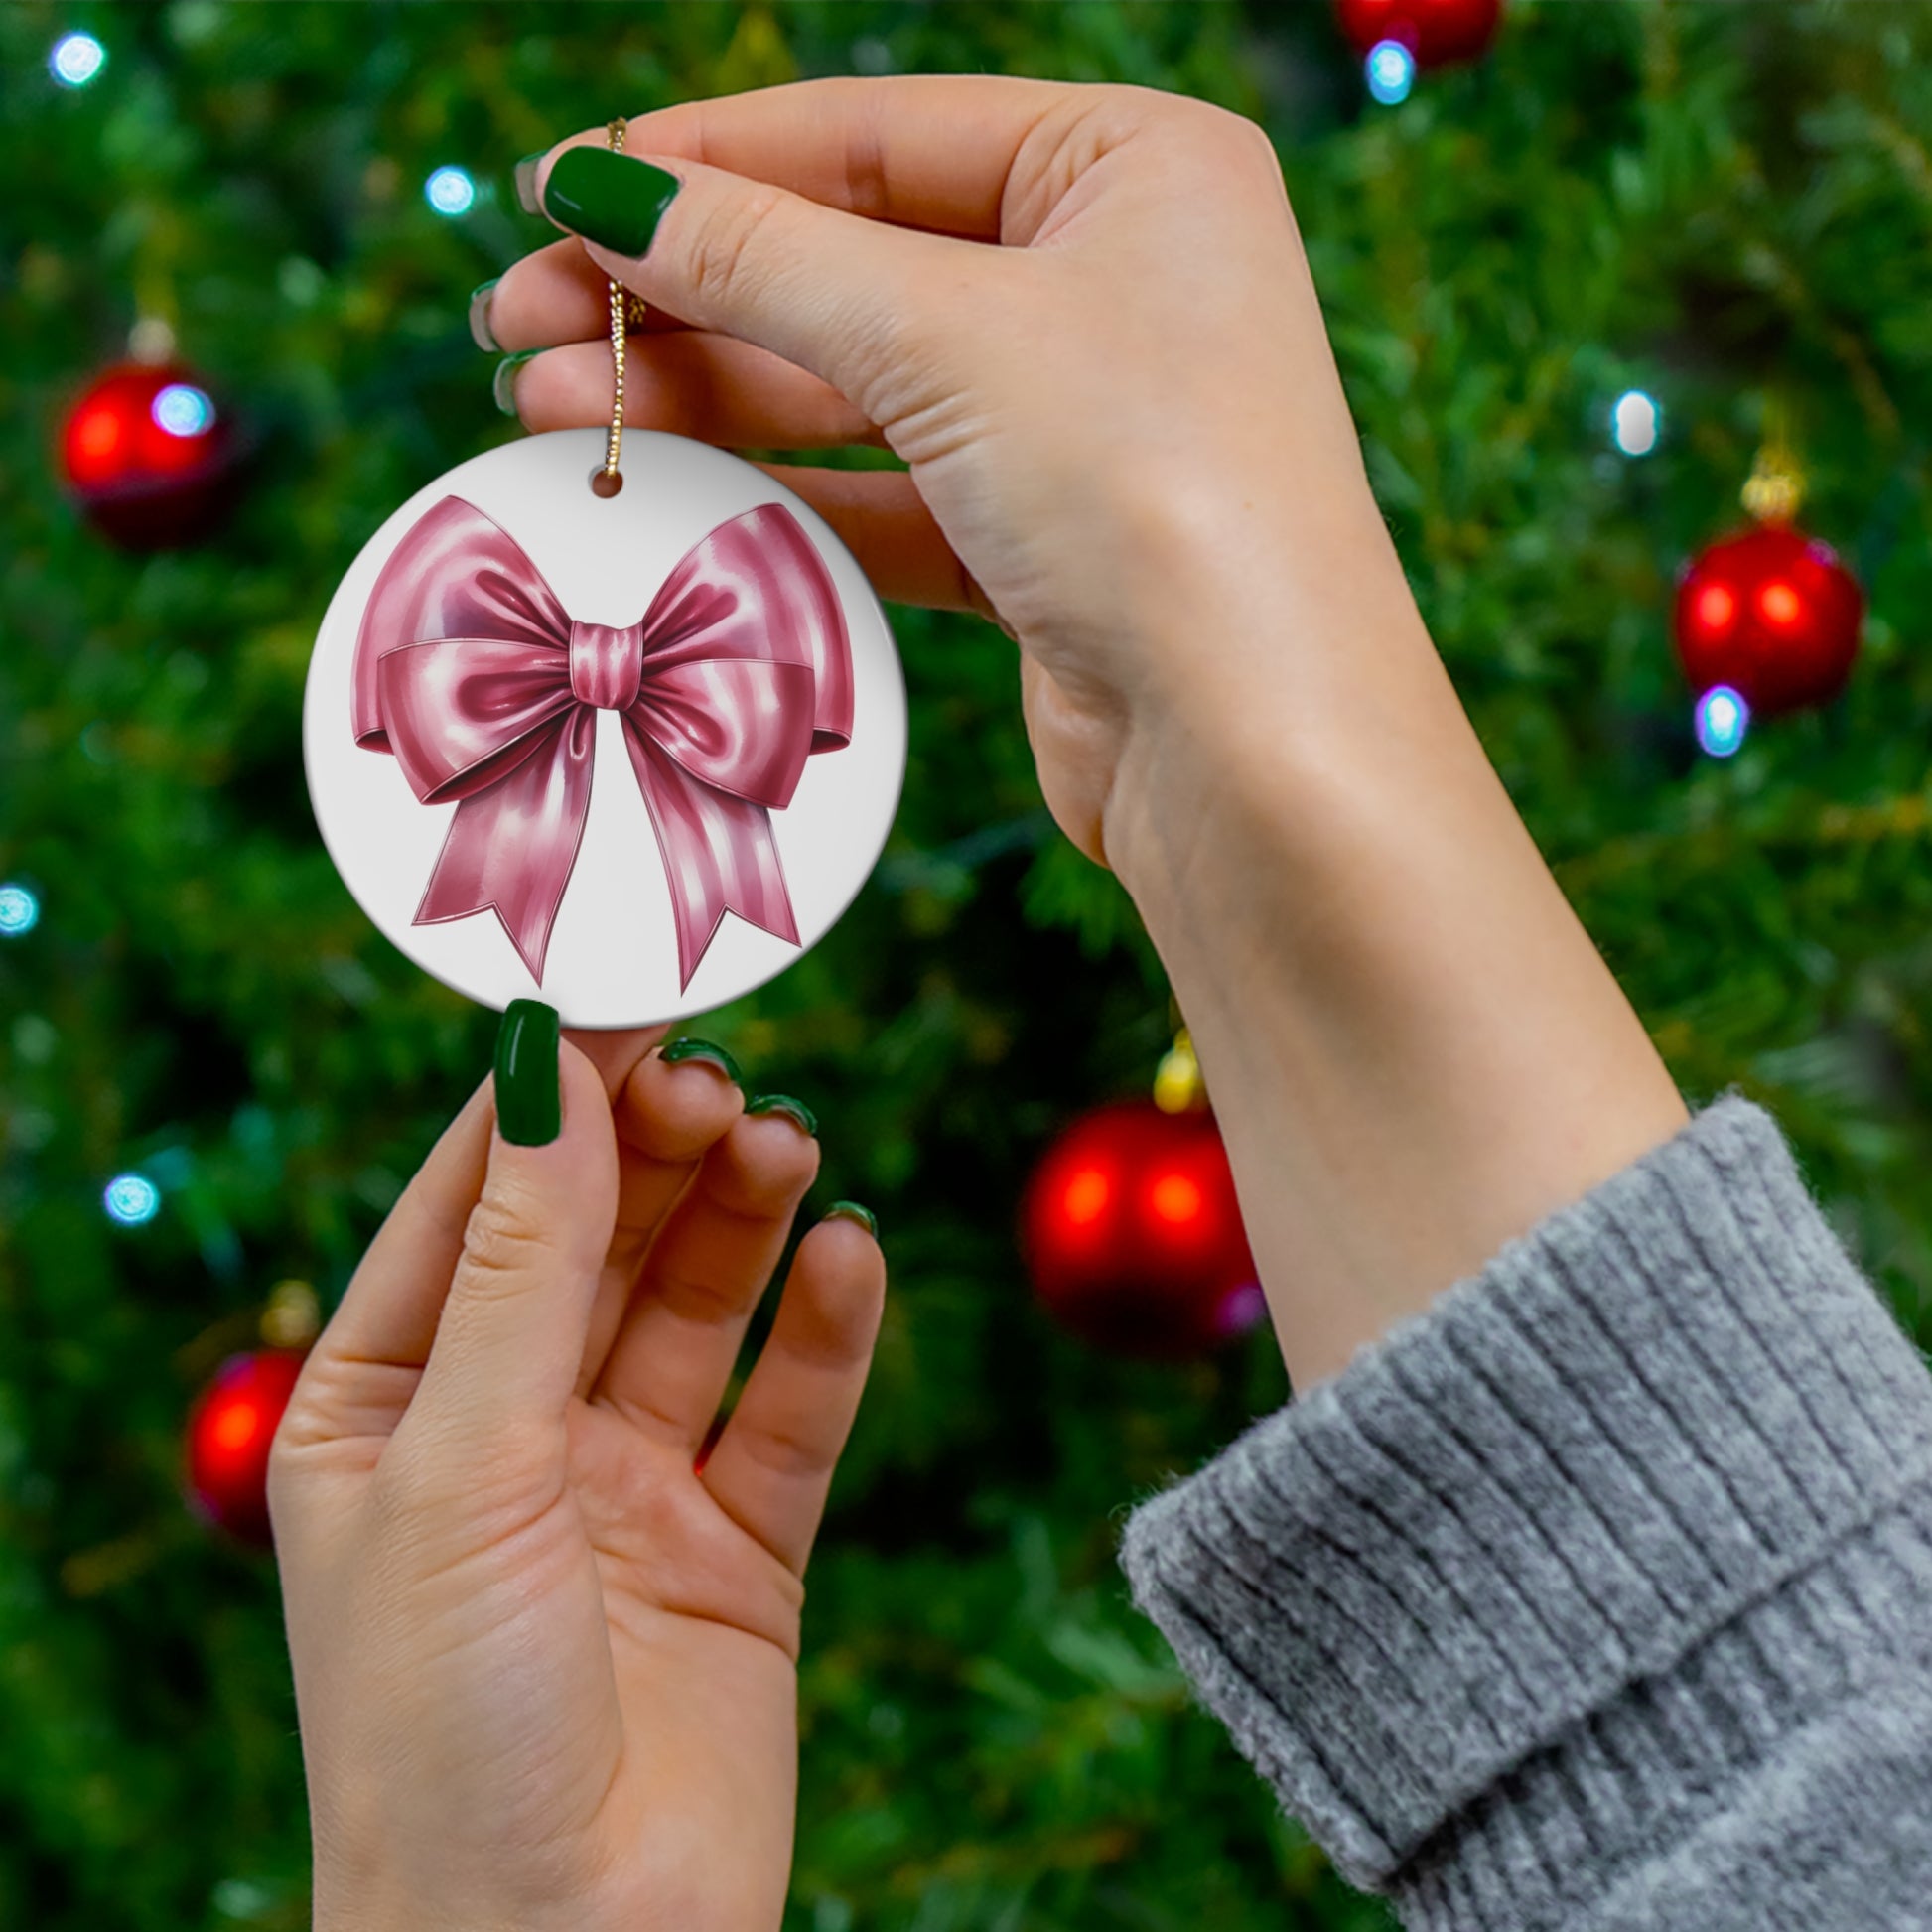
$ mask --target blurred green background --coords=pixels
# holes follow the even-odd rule
[[[442,469],[512,435],[463,324],[469,290],[551,232],[515,209],[510,163],[612,113],[808,74],[981,69],[1184,89],[1258,117],[1277,140],[1381,498],[1446,660],[1529,824],[1694,1100],[1737,1083],[1780,1114],[1843,1231],[1922,1338],[1932,1335],[1927,741],[1932,714],[1926,427],[1932,408],[1932,11],[1909,6],[1515,4],[1490,57],[1377,108],[1323,4],[265,5],[175,3],[0,9],[0,873],[41,895],[41,924],[0,947],[0,1926],[92,1932],[306,1926],[308,1840],[274,1567],[199,1525],[178,1490],[183,1413],[283,1276],[314,1280],[328,1305],[433,1134],[487,1066],[495,1019],[430,983],[373,933],[336,878],[311,822],[297,749],[303,674],[336,578],[388,512]],[[825,1201],[851,1194],[878,1207],[896,1284],[878,1370],[811,1580],[794,1924],[802,1932],[1159,1932],[1383,1925],[1273,1807],[1128,1604],[1112,1551],[1122,1510],[1284,1396],[1267,1334],[1209,1364],[1120,1365],[1059,1334],[1030,1302],[1010,1230],[1024,1175],[1055,1127],[1100,1098],[1144,1087],[1171,1028],[1166,986],[1121,893],[1061,841],[1039,807],[1006,638],[968,620],[894,612],[912,694],[911,771],[891,847],[853,913],[800,967],[701,1026],[822,1116]],[[1806,525],[1838,544],[1871,598],[1863,663],[1835,709],[1759,729],[1727,763],[1700,757],[1667,635],[1677,566],[1727,527],[1772,398],[1789,409],[1812,483]],[[212,541],[145,558],[112,550],[62,496],[52,454],[60,414],[149,315],[262,439],[254,487]],[[1610,447],[1610,404],[1635,384],[1664,403],[1663,444],[1635,462]],[[147,1227],[110,1224],[101,1186],[133,1168],[165,1190]],[[109,52],[91,86],[57,88],[47,51],[83,28]],[[475,174],[477,206],[445,220],[421,192],[441,164]]]

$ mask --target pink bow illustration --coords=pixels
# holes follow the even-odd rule
[[[416,522],[380,572],[360,625],[353,671],[352,728],[358,747],[392,754],[420,803],[460,802],[412,923],[441,923],[492,908],[539,985],[552,926],[575,862],[589,807],[598,708],[621,713],[629,759],[654,826],[673,900],[682,986],[687,987],[727,910],[795,945],[798,934],[767,814],[790,803],[808,755],[847,746],[855,707],[850,645],[837,593],[813,542],[784,506],[763,505],[718,526],[683,557],[636,625],[610,626],[573,621],[521,547],[476,506],[451,495]]]

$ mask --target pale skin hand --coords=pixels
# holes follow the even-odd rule
[[[567,238],[515,264],[496,287],[488,320],[505,348],[551,347],[519,370],[516,405],[531,429],[596,424],[611,406],[604,276],[616,275],[671,320],[631,345],[628,419],[727,445],[795,450],[884,442],[908,463],[905,474],[779,471],[840,531],[885,597],[993,614],[1019,642],[1025,711],[1046,800],[1072,840],[1116,871],[1139,903],[1193,1030],[1286,1360],[1298,1387],[1318,1379],[1527,1228],[1678,1130],[1686,1109],[1639,1022],[1567,904],[1483,755],[1433,649],[1372,497],[1276,160],[1254,126],[1201,104],[1137,90],[932,77],[812,83],[669,109],[630,121],[626,149],[683,181],[642,260]]]
[[[1285,1356],[1303,1385],[1681,1124],[1684,1109],[1641,1027],[1566,904],[1477,746],[1428,640],[1370,493],[1277,168],[1256,130],[1199,105],[1137,92],[973,78],[815,83],[638,118],[628,141],[686,183],[641,263],[563,241],[508,271],[490,313],[504,346],[559,345],[522,369],[518,408],[535,429],[599,422],[611,401],[602,274],[614,272],[680,323],[633,344],[630,419],[732,445],[799,449],[882,440],[909,462],[907,474],[782,473],[840,530],[885,596],[991,613],[1020,642],[1025,711],[1048,803],[1073,840],[1118,871],[1147,917],[1199,1042]],[[564,1135],[548,1149],[505,1149],[483,1090],[452,1127],[380,1235],[307,1367],[276,1444],[270,1485],[315,1823],[318,1932],[505,1927],[772,1932],[791,1851],[799,1578],[865,1372],[884,1285],[877,1248],[850,1222],[808,1235],[767,1350],[701,1480],[690,1466],[816,1155],[783,1118],[740,1119],[736,1092],[700,1064],[665,1068],[639,1035],[564,1050]]]
[[[782,1115],[743,1116],[740,1090],[704,1063],[666,1064],[634,1034],[562,1046],[563,1133],[549,1147],[508,1147],[496,1134],[488,1084],[472,1096],[390,1216],[307,1363],[273,1448],[269,1489],[308,1774],[318,1932],[768,1932],[782,1913],[796,1797],[795,1672],[805,1562],[869,1364],[885,1289],[879,1248],[852,1220],[824,1221],[800,1245],[769,1338],[702,1474],[693,1465],[726,1388],[746,1325],[817,1166],[817,1144]]]

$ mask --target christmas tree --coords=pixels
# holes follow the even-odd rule
[[[1932,946],[1926,757],[1932,675],[1915,621],[1932,603],[1932,15],[1902,7],[1514,4],[1483,59],[1373,89],[1325,5],[1024,4],[264,6],[179,1],[0,11],[3,589],[0,665],[0,1925],[80,1932],[306,1927],[308,1826],[273,1562],[216,1536],[181,1499],[183,1418],[283,1278],[313,1281],[326,1311],[436,1131],[488,1065],[495,1018],[432,984],[376,935],[335,876],[310,816],[297,748],[309,645],[340,572],[394,506],[455,462],[513,435],[464,324],[469,291],[552,232],[516,210],[511,162],[612,114],[817,73],[983,69],[1186,90],[1257,118],[1276,140],[1379,492],[1441,651],[1519,808],[1694,1102],[1737,1085],[1779,1115],[1845,1236],[1921,1340],[1932,1339]],[[1267,1329],[1207,1361],[1123,1362],[1055,1329],[1029,1294],[1013,1231],[1028,1173],[1057,1126],[1106,1098],[1143,1091],[1173,1027],[1164,980],[1123,893],[1061,840],[1038,801],[1008,639],[975,620],[894,611],[912,700],[911,770],[889,852],[847,920],[793,971],[695,1029],[730,1045],[758,1085],[807,1096],[824,1125],[819,1206],[847,1194],[878,1208],[895,1287],[878,1367],[812,1573],[802,1687],[805,1769],[791,1921],[803,1932],[1164,1932],[1385,1925],[1282,1817],[1129,1604],[1112,1554],[1122,1508],[1205,1456],[1287,1393]],[[1831,541],[1866,596],[1862,653],[1842,698],[1701,750],[1670,630],[1679,566],[1742,520],[1737,491],[1774,433],[1803,464],[1806,528]],[[60,423],[134,336],[235,428],[235,502],[185,548],[117,549],[63,487]]]

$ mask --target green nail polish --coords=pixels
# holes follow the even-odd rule
[[[742,1084],[742,1072],[736,1060],[725,1047],[696,1037],[686,1036],[666,1044],[660,1049],[659,1058],[667,1063],[676,1064],[693,1060],[716,1066],[735,1084]]]
[[[841,1200],[833,1203],[826,1211],[823,1219],[845,1218],[861,1224],[870,1236],[877,1238],[878,1225],[876,1217],[868,1208],[855,1201]]]
[[[504,414],[514,416],[517,412],[514,394],[516,375],[520,366],[542,350],[526,350],[507,355],[498,363],[492,379],[492,394],[497,406]]]
[[[677,178],[653,165],[600,148],[580,146],[567,149],[553,166],[543,189],[543,210],[558,224],[621,255],[638,258],[647,252],[660,219],[681,186]]]
[[[536,180],[537,172],[547,150],[521,157],[514,165],[513,182],[517,200],[524,212],[535,215],[542,212],[537,197]]]
[[[494,1088],[499,1129],[505,1142],[523,1146],[548,1145],[561,1131],[561,1109],[559,1060],[560,1017],[557,1010],[542,1002],[518,998],[505,1009],[497,1039],[494,1068]]]
[[[468,310],[468,323],[473,339],[479,347],[487,352],[502,353],[502,346],[494,338],[489,321],[490,300],[500,278],[491,278],[479,286],[471,295]]]
[[[815,1115],[804,1103],[791,1096],[780,1094],[770,1094],[757,1097],[748,1102],[745,1110],[748,1115],[781,1114],[791,1119],[806,1135],[817,1138],[818,1124]]]

